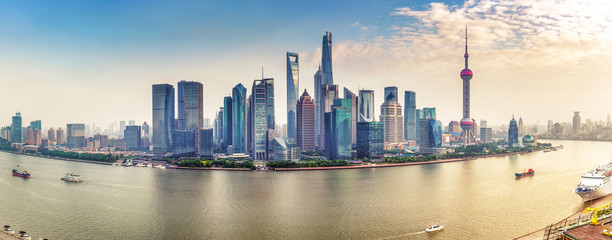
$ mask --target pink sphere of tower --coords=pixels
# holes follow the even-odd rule
[[[474,123],[472,119],[467,118],[463,118],[460,122],[460,124],[461,128],[465,130],[473,127]]]
[[[469,80],[473,77],[473,73],[470,69],[466,68],[467,69],[463,69],[460,73],[461,78],[464,80]]]

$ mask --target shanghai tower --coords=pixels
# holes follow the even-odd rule
[[[291,141],[296,140],[296,129],[297,125],[296,120],[296,110],[297,100],[299,85],[299,55],[296,53],[287,52],[287,138]]]
[[[334,85],[333,79],[332,68],[332,33],[330,32],[325,32],[327,33],[323,36],[322,51],[322,70],[325,76],[326,80],[325,84],[327,84],[330,86]]]
[[[460,72],[460,76],[463,81],[463,92],[462,96],[463,102],[463,117],[460,122],[460,125],[462,129],[461,139],[462,139],[464,145],[468,145],[477,144],[476,138],[473,130],[474,126],[474,121],[470,117],[470,81],[473,77],[473,73],[468,67],[468,62],[469,54],[468,56],[467,35],[467,25],[466,28],[465,42],[466,40],[464,59],[465,57],[465,68]]]

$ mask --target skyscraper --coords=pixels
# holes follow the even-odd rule
[[[223,143],[224,141],[223,148],[225,149],[229,146],[231,146],[233,142],[233,114],[232,97],[228,96],[227,95],[224,99],[223,124]]]
[[[57,145],[61,145],[65,143],[64,136],[64,131],[60,126],[56,131],[56,139]]]
[[[153,129],[152,138],[153,151],[156,153],[161,153],[172,152],[173,146],[173,134],[175,127],[175,119],[174,115],[175,111],[174,102],[174,86],[167,84],[156,84],[152,86],[152,121],[153,119],[152,125]]]
[[[248,114],[249,124],[248,129],[249,131],[247,135],[249,137],[248,142],[250,145],[248,148],[251,152],[253,159],[260,160],[268,160],[268,130],[270,126],[268,122],[269,117],[268,110],[273,109],[273,104],[270,108],[268,105],[268,99],[274,99],[268,96],[274,93],[267,90],[274,88],[269,88],[267,84],[273,84],[273,81],[268,81],[268,79],[264,79],[260,80],[254,80],[252,88],[252,92],[249,98],[249,109]],[[270,129],[274,130],[274,127]]]
[[[35,129],[41,130],[42,128],[41,120],[34,120],[36,121],[31,121],[30,124],[30,128]]]
[[[118,136],[121,138],[125,137],[124,136],[124,134],[123,136],[125,130],[126,124],[127,123],[123,120],[121,121],[120,122],[120,127]]]
[[[416,131],[417,131],[416,124],[417,126],[416,109],[416,93],[413,91],[405,91],[405,97],[404,106],[405,104],[404,113],[404,140],[417,140],[417,136]]]
[[[458,121],[451,121],[450,123],[449,121],[449,127],[448,125],[449,129],[448,132],[455,133],[461,132],[461,130],[460,125]]]
[[[142,130],[141,126],[133,125],[129,125],[131,126],[126,126],[126,128],[124,132],[124,141],[126,145],[127,148],[131,150],[138,150],[142,148]]]
[[[191,81],[183,81],[178,82],[178,123],[177,130],[188,130],[192,131],[202,129],[203,127],[203,87],[202,83]]]
[[[148,150],[150,145],[150,131],[149,124],[146,122],[144,122],[142,126],[142,147]]]
[[[519,143],[518,130],[518,126],[514,116],[513,117],[509,124],[508,135],[508,146],[511,147],[520,147]]]
[[[297,142],[298,146],[302,152],[307,151],[315,151],[315,121],[314,117],[315,111],[315,106],[314,102],[309,95],[305,89],[299,100],[297,104]]]
[[[572,133],[575,137],[576,136],[580,134],[581,121],[581,117],[579,115],[579,111],[574,111]]]
[[[356,144],[356,132],[358,117],[358,105],[357,107],[358,101],[358,96],[345,87],[344,90],[344,98],[349,99],[351,99],[351,108],[352,128],[352,144]]]
[[[382,122],[357,122],[357,158],[376,158],[384,155],[384,126]]]
[[[208,158],[212,158],[214,155],[213,131],[213,129],[209,128],[207,129],[201,129],[199,134],[199,138],[198,155],[202,157]]]
[[[321,92],[322,87],[326,82],[325,76],[319,64],[319,68],[314,77],[314,92],[315,112],[315,144],[318,145],[321,129],[321,120],[323,117],[321,108],[323,100],[323,95]]]
[[[397,101],[399,101],[398,90],[399,89],[395,86],[391,86],[389,87],[385,87],[384,90],[384,99],[382,100],[386,101],[387,97],[388,99],[390,95],[393,95],[393,98],[397,99]]]
[[[221,146],[223,143],[225,130],[224,129],[224,107],[220,107],[216,120],[215,131],[216,143],[219,147],[223,147]]]
[[[245,153],[246,151],[246,111],[246,93],[247,89],[240,83],[234,87],[232,91],[232,131],[233,135],[232,139],[233,153]]]
[[[85,147],[85,124],[67,124],[67,139],[66,146],[69,148],[80,148]]]
[[[523,136],[525,134],[525,130],[523,121],[522,117],[519,117],[518,125],[519,137],[519,138]]]
[[[466,27],[466,31],[465,42],[466,40],[464,59],[465,57],[465,68],[459,73],[463,81],[463,117],[460,123],[461,128],[463,129],[461,137],[464,145],[478,144],[473,129],[474,123],[470,116],[470,81],[473,77],[473,73],[468,67],[468,62],[469,54],[468,56],[467,35],[467,25]]]
[[[332,33],[330,32],[325,32],[327,33],[323,36],[322,51],[322,70],[324,74],[326,81],[320,84],[327,84],[331,86],[334,85],[332,67]]]
[[[49,128],[47,132],[47,138],[50,142],[54,142],[56,141],[55,136],[55,130],[53,128]]]
[[[15,116],[12,117],[12,124],[11,126],[12,130],[11,134],[12,142],[16,143],[20,143],[22,139],[22,120],[21,113],[17,112]]]
[[[286,52],[287,70],[287,113],[288,135],[288,139],[292,140],[296,138],[296,111],[297,97],[299,94],[299,58],[297,53]]]
[[[330,113],[332,110],[333,101],[338,98],[338,85],[330,85],[326,84],[321,86],[321,93],[320,109],[319,107],[321,119],[320,124],[321,124],[320,128],[318,146],[320,151],[325,151],[327,146],[326,141],[327,137],[325,136],[328,134],[326,125],[329,123],[325,119],[325,113]]]
[[[380,120],[384,126],[384,143],[397,143],[403,141],[403,123],[402,108],[394,94],[389,94],[389,96],[381,106]]]
[[[325,113],[326,129],[326,150],[328,158],[333,159],[346,159],[352,157],[352,122],[351,118],[352,106],[351,99],[342,98],[344,99],[334,99],[331,112]]]
[[[441,122],[435,119],[430,118],[426,118],[420,119],[420,129],[419,152],[426,154],[434,154],[438,152],[437,149],[440,149],[442,146],[442,127]]]
[[[359,122],[371,122],[375,121],[375,114],[374,91],[372,90],[360,90],[359,93],[358,105],[359,113],[359,119],[358,117]]]

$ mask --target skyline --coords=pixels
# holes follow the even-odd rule
[[[398,86],[399,101],[403,102],[403,91],[415,91],[417,108],[436,107],[439,119],[445,122],[460,120],[457,116],[461,109],[458,74],[463,64],[463,27],[468,24],[470,31],[470,68],[477,73],[472,80],[471,105],[472,117],[477,121],[486,120],[492,125],[507,124],[512,115],[523,116],[526,123],[569,122],[573,111],[580,111],[583,118],[605,119],[612,110],[600,107],[612,91],[605,78],[610,76],[611,34],[605,32],[611,21],[605,13],[611,8],[608,2],[580,4],[562,2],[558,4],[478,1],[449,7],[448,3],[416,4],[407,6],[398,2],[368,3],[350,8],[350,14],[339,11],[342,4],[334,3],[324,13],[311,15],[309,6],[295,13],[296,18],[289,19],[285,16],[264,17],[251,11],[264,9],[263,13],[276,13],[291,7],[287,3],[265,4],[248,4],[226,18],[243,14],[243,18],[225,22],[203,30],[180,24],[194,18],[205,24],[207,19],[197,18],[197,13],[204,4],[222,5],[227,3],[193,3],[193,9],[185,9],[185,5],[172,4],[168,11],[189,10],[184,16],[173,21],[153,14],[163,9],[163,1],[150,4],[121,3],[122,10],[105,17],[98,14],[86,15],[87,11],[61,15],[67,11],[90,7],[96,3],[77,3],[44,9],[45,2],[33,7],[24,3],[14,3],[0,11],[1,22],[17,24],[0,24],[0,30],[6,37],[1,39],[0,80],[10,90],[3,96],[7,104],[0,108],[2,126],[10,126],[10,118],[19,110],[26,122],[41,119],[45,128],[80,122],[102,126],[121,120],[151,121],[151,84],[169,83],[175,86],[181,80],[201,82],[204,86],[204,117],[212,119],[235,84],[250,86],[252,81],[260,78],[263,65],[265,77],[276,78],[275,112],[284,113],[286,94],[286,51],[300,54],[300,89],[313,93],[313,79],[321,58],[321,37],[327,30],[334,34],[333,53],[334,83],[353,92],[363,89],[375,91],[375,115],[379,116],[384,86]],[[258,18],[259,28],[251,29],[237,26]],[[224,31],[243,33],[248,39],[233,35],[225,36]],[[275,121],[282,125],[286,120],[283,114],[277,114]],[[137,10],[144,12],[132,18],[126,16]],[[97,27],[125,25],[117,30]],[[108,3],[102,14],[114,11]],[[326,16],[327,11],[338,11],[336,16]],[[209,34],[224,41],[210,40]],[[355,12],[366,13],[355,19]],[[128,30],[138,30],[132,36]],[[281,19],[286,22],[270,24]],[[156,26],[161,21],[167,25]]]

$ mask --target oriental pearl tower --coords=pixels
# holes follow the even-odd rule
[[[460,73],[461,78],[463,81],[463,117],[460,122],[460,125],[462,129],[461,139],[462,139],[464,145],[469,145],[478,144],[474,132],[474,120],[470,118],[470,80],[472,79],[473,75],[472,71],[468,67],[468,62],[469,54],[468,56],[467,35],[467,25],[466,27],[466,34],[465,38],[466,42],[464,59],[465,57],[465,67]]]

